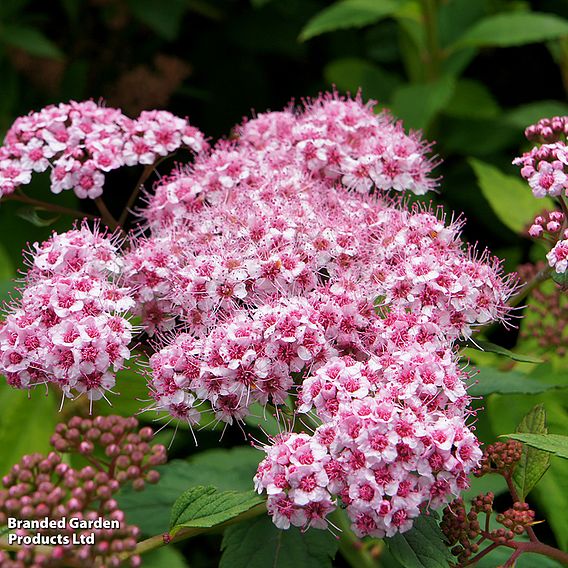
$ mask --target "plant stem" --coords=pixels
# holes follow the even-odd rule
[[[426,49],[425,58],[427,77],[429,81],[434,81],[440,77],[440,65],[442,58],[442,53],[439,44],[437,18],[437,0],[421,0],[422,13],[423,17],[423,24],[426,37]]]
[[[177,531],[174,536],[170,538],[168,533],[157,535],[149,538],[138,543],[134,551],[126,552],[121,555],[121,559],[125,560],[130,557],[135,555],[139,555],[166,545],[188,539],[201,534],[212,532],[260,515],[261,514],[266,514],[266,505],[262,503],[224,523],[210,528],[183,528]]]
[[[463,566],[474,565],[485,556],[491,552],[496,548],[500,545],[499,544],[495,542],[494,542],[486,548],[481,552],[466,562]]]
[[[531,292],[543,282],[547,280],[550,277],[552,269],[549,266],[538,273],[528,282],[509,300],[508,305],[510,307],[515,307],[519,305]]]
[[[40,208],[47,211],[71,216],[75,218],[82,218],[95,219],[96,217],[90,214],[84,213],[80,211],[32,198],[20,192],[21,193],[14,193],[4,197],[3,199],[8,200],[16,201]]]
[[[125,222],[135,202],[144,183],[150,176],[154,169],[155,164],[145,166],[145,167],[132,192],[119,218],[118,223],[122,226]]]
[[[118,225],[123,226],[131,210],[134,205],[142,187],[145,182],[150,176],[155,169],[160,163],[174,155],[170,154],[157,160],[152,164],[145,166],[124,208],[119,218]]]
[[[331,520],[341,531],[339,538],[339,550],[343,557],[352,568],[377,568],[377,564],[368,549],[364,548],[361,542],[350,529],[350,524],[343,510],[338,509],[329,516]]]
[[[104,202],[100,196],[94,200],[96,205],[99,210],[101,217],[103,221],[107,226],[110,230],[114,231],[119,225],[118,221],[114,218],[106,206]]]
[[[511,476],[512,475],[508,474],[503,476],[506,481],[508,488],[510,494],[514,502],[522,502],[517,492]],[[530,526],[526,526],[526,530],[529,537],[532,542],[539,542],[539,541],[534,532],[533,528]]]

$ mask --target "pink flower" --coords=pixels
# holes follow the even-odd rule
[[[565,273],[568,268],[568,240],[562,240],[557,243],[546,256],[549,264],[559,274]]]

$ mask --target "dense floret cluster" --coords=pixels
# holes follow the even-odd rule
[[[405,134],[401,124],[355,99],[326,94],[302,108],[262,114],[236,128],[236,138],[199,153],[193,165],[161,179],[142,210],[140,228],[120,253],[118,240],[82,226],[35,247],[22,298],[12,306],[0,331],[0,367],[12,385],[25,388],[46,382],[57,383],[66,394],[86,392],[92,401],[114,386],[114,375],[128,357],[133,330],[127,316],[139,318],[142,333],[138,338],[151,348],[148,377],[152,407],[194,427],[206,414],[226,423],[244,420],[254,403],[288,409],[313,424],[313,433],[285,433],[273,441],[256,477],[257,490],[269,493],[268,508],[277,526],[326,527],[326,515],[342,502],[358,535],[390,536],[411,527],[414,518],[429,505],[438,506],[459,495],[481,454],[468,424],[469,401],[454,345],[457,339],[468,339],[479,325],[505,318],[513,282],[503,276],[498,260],[462,246],[459,221],[447,223],[443,213],[417,205],[409,209],[387,193],[407,190],[420,195],[435,187],[427,145],[417,133]],[[132,162],[149,163],[173,147],[141,134],[153,156],[138,152]],[[189,127],[181,125],[174,139],[199,151],[205,143],[193,130],[193,142],[184,139]],[[15,144],[13,131],[7,145]]]
[[[117,109],[100,106],[91,101],[78,103],[73,101],[67,104],[47,107],[39,111],[17,119],[8,132],[0,151],[0,197],[12,193],[17,187],[30,183],[32,174],[50,170],[51,190],[56,194],[71,188],[79,198],[96,199],[102,195],[105,174],[120,167],[139,164],[152,165],[159,157],[164,157],[183,146],[195,152],[201,152],[206,146],[202,133],[186,121],[166,111],[145,111],[135,120],[129,118]]]
[[[527,180],[535,197],[541,198],[548,196],[556,198],[560,203],[562,211],[553,211],[546,214],[537,216],[529,230],[530,236],[537,238],[542,237],[552,242],[553,246],[546,256],[549,266],[558,274],[566,273],[568,266],[568,223],[566,218],[568,189],[568,148],[566,144],[568,131],[568,116],[540,120],[527,128],[525,132],[527,139],[537,144],[530,151],[515,159],[513,163],[521,168],[521,176]]]
[[[120,244],[116,238],[83,225],[64,234],[55,234],[41,245],[36,243],[30,253],[30,266],[21,297],[8,308],[5,320],[0,325],[0,354],[1,370],[11,385],[18,388],[28,388],[43,384],[56,384],[66,396],[85,393],[91,401],[101,398],[115,385],[115,373],[122,368],[130,356],[130,345],[132,338],[132,326],[126,317],[133,304],[129,288],[121,285],[120,278],[123,262],[119,252]]]

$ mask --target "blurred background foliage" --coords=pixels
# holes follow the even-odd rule
[[[102,99],[134,116],[144,109],[165,108],[189,119],[213,139],[231,134],[229,129],[252,111],[277,110],[288,103],[335,87],[341,92],[362,90],[362,97],[375,99],[411,128],[422,129],[442,161],[435,174],[441,177],[439,194],[420,199],[466,215],[465,237],[503,258],[508,272],[520,264],[543,259],[544,249],[527,238],[526,229],[533,216],[552,203],[534,199],[510,161],[528,147],[523,135],[524,127],[542,117],[568,113],[568,0],[264,0],[1,0],[0,5],[0,136],[18,115],[69,99]],[[538,366],[514,362],[493,353],[469,353],[485,374],[486,412],[480,413],[476,431],[484,442],[494,441],[496,435],[511,432],[535,402],[543,402],[549,414],[550,432],[564,433],[568,422],[568,391],[538,388],[538,381],[565,383],[566,358],[536,343],[529,331],[542,322],[533,312],[520,332],[490,332],[487,337],[508,347],[541,356],[549,362]],[[57,402],[35,391],[32,398],[0,386],[0,474],[26,452],[45,450],[53,424],[60,419]],[[7,298],[27,242],[45,239],[51,230],[69,228],[70,218],[51,218],[45,211],[25,209],[14,203],[0,204],[0,298]],[[568,462],[555,460],[534,494],[536,508],[550,523],[538,529],[552,543],[568,547]],[[192,566],[217,565],[220,535],[210,535],[180,547]],[[139,172],[109,174],[104,196],[113,212],[122,209]],[[249,479],[255,462],[245,453],[221,459],[216,454],[199,465],[206,473],[223,477],[228,461],[243,465],[243,479]],[[131,522],[143,524],[166,497],[159,493],[131,499]],[[123,376],[123,395],[109,411],[130,414],[129,396],[145,397],[144,388],[132,370]],[[243,443],[241,432],[226,435],[219,445],[219,432],[204,431],[199,436],[202,449]],[[158,552],[145,565],[184,567],[187,560],[174,548]],[[516,365],[513,372],[528,373],[529,387],[504,388],[495,374]],[[178,494],[187,470],[192,461],[165,476],[164,491]],[[195,450],[183,432],[177,435],[170,454],[187,461]],[[558,318],[568,319],[565,293],[551,327],[561,343],[567,339]],[[33,181],[28,194],[50,200],[46,178]],[[64,205],[90,209],[68,192],[55,198]],[[502,493],[503,488],[475,480],[475,489]],[[13,429],[23,414],[30,417],[21,428]],[[397,566],[385,551],[383,565]],[[488,567],[499,561],[490,555]],[[169,442],[168,428],[160,435]]]

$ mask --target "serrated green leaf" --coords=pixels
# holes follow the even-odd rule
[[[525,501],[526,497],[548,469],[550,465],[550,455],[546,452],[525,445],[523,448],[522,456],[514,471],[513,480],[521,501]],[[526,415],[523,418],[516,430],[519,433],[524,433],[547,434],[548,432],[546,425],[546,413],[542,404],[538,404]]]
[[[327,83],[335,85],[340,90],[355,93],[361,88],[364,99],[372,98],[382,102],[390,99],[392,92],[400,85],[401,80],[398,76],[362,59],[354,58],[342,58],[330,62],[324,69],[324,76]]]
[[[553,454],[565,459],[568,459],[568,436],[566,436],[555,434],[541,434],[521,433],[505,434],[502,436],[511,438],[522,442],[530,446]]]
[[[342,29],[363,27],[377,22],[382,19],[391,15],[397,10],[399,3],[394,0],[342,0],[331,5],[320,12],[310,19],[306,25],[302,30],[299,37],[300,41],[305,41],[316,36],[324,33]]]
[[[219,568],[301,568],[331,568],[338,546],[337,540],[329,531],[317,530],[309,530],[302,533],[296,526],[286,530],[277,529],[267,514],[258,518],[231,526],[225,531],[222,543],[222,555]]]
[[[128,522],[138,525],[145,535],[153,535],[165,532],[168,528],[172,506],[176,500],[187,488],[199,485],[212,485],[221,491],[246,491],[252,488],[252,479],[264,454],[250,447],[237,447],[229,450],[223,449],[210,450],[197,454],[186,460],[173,460],[157,468],[162,475],[158,484],[147,486],[143,492],[136,492],[129,486],[122,489],[117,499],[121,509],[125,512]]]
[[[0,377],[1,382],[0,389],[0,446],[2,450],[0,454],[0,475],[4,475],[25,454],[36,452],[48,452],[51,448],[49,441],[58,420],[58,415],[56,402],[53,396],[48,396],[40,389],[33,390],[29,396],[27,391],[15,389],[6,384],[3,377]]]
[[[469,29],[458,41],[454,46],[500,47],[515,46],[551,40],[568,35],[568,21],[555,15],[535,12],[527,13],[519,12],[517,13],[503,13],[487,17],[481,20]]]
[[[456,84],[452,97],[444,109],[444,114],[448,116],[472,118],[489,118],[497,116],[500,111],[500,107],[487,87],[478,81],[467,79],[460,79]]]
[[[528,185],[518,177],[504,174],[496,167],[476,159],[471,158],[469,162],[475,173],[482,192],[492,209],[502,222],[513,231],[517,233],[522,233],[527,229],[534,217],[544,209],[554,209],[554,202],[548,198],[538,199],[533,196]]]
[[[405,85],[396,90],[393,95],[392,104],[392,111],[395,116],[404,120],[406,126],[416,129],[426,129],[439,112],[445,107],[451,98],[455,87],[455,80],[451,77],[445,77],[437,81],[430,83]]]
[[[390,552],[404,568],[447,568],[452,557],[444,542],[444,538],[435,519],[431,516],[423,515],[414,522],[413,528],[404,533],[398,533],[394,537],[386,539]]]
[[[46,58],[59,59],[63,57],[62,51],[38,29],[25,26],[11,24],[2,26],[0,33],[0,40],[7,44],[21,49],[33,55]]]
[[[256,506],[264,503],[264,499],[252,490],[245,492],[220,491],[213,486],[197,486],[187,490],[177,499],[172,508],[169,533],[173,536],[183,528],[211,528],[225,523]]]
[[[553,393],[545,393],[538,395],[511,395],[507,396],[491,395],[485,402],[487,410],[484,414],[490,421],[493,435],[491,439],[496,435],[509,431],[514,431],[522,418],[537,403],[544,403],[547,413],[547,420],[549,431],[558,432],[565,432],[568,421],[568,393],[561,391]],[[532,491],[531,498],[535,500],[542,515],[553,531],[560,548],[564,550],[568,549],[568,517],[565,513],[568,509],[568,460],[558,459],[553,459],[548,470]]]
[[[473,396],[485,396],[493,393],[506,394],[533,394],[545,392],[549,390],[563,388],[568,388],[568,383],[564,380],[557,383],[544,382],[521,373],[513,371],[507,372],[500,371],[491,367],[482,367],[476,375],[470,381],[471,386],[468,389],[468,393]]]

